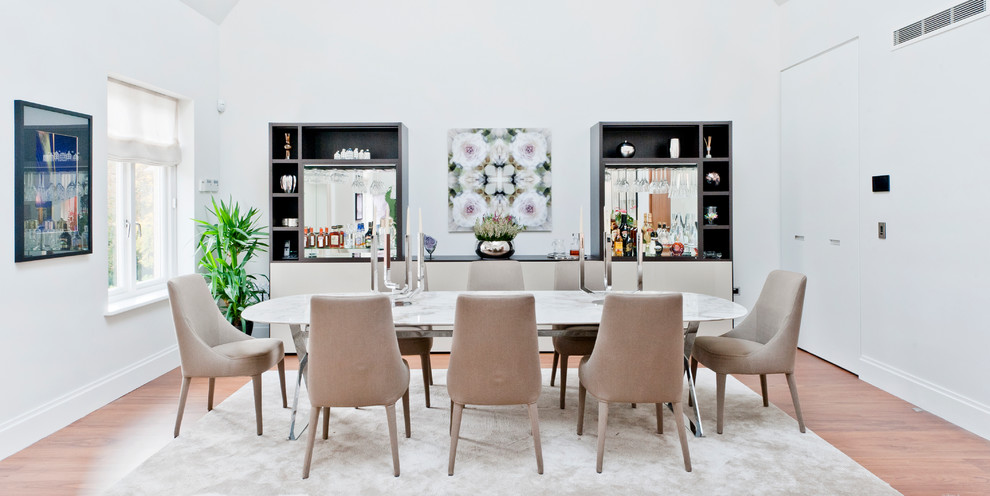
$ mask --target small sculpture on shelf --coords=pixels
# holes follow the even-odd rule
[[[705,180],[708,185],[714,186],[718,186],[720,183],[720,175],[716,172],[708,172],[705,177]]]
[[[437,246],[437,240],[431,236],[425,234],[423,242],[426,251],[429,255],[429,259],[432,260],[432,255],[435,250]]]
[[[635,146],[627,141],[625,140],[617,146],[617,151],[622,158],[632,158],[635,154]]]
[[[706,148],[706,153],[705,158],[712,158],[711,151],[712,136],[707,136],[705,140],[704,140]]]
[[[291,148],[292,150],[291,141],[291,133],[285,133],[285,143],[284,147],[285,151],[285,159],[291,159]]]

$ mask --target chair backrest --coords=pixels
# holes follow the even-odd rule
[[[581,380],[600,399],[607,401],[652,403],[680,401],[683,385],[683,360],[682,295],[676,294],[608,294],[605,299],[602,317],[593,353],[589,357]]]
[[[360,406],[393,404],[408,387],[409,374],[401,359],[393,323],[390,299],[384,295],[356,296],[313,296],[311,300],[308,377],[307,383],[311,404],[321,406]]]
[[[726,336],[768,344],[772,340],[787,341],[780,344],[796,350],[803,308],[807,277],[799,273],[780,270],[775,270],[768,275],[757,301],[749,315]]]
[[[169,299],[180,355],[180,361],[184,370],[191,373],[190,369],[195,368],[195,364],[203,360],[213,359],[214,355],[210,348],[228,342],[251,339],[226,321],[215,302],[204,278],[201,274],[187,274],[170,279],[167,284]]]
[[[522,268],[520,262],[515,260],[481,260],[470,263],[467,285],[467,291],[521,291],[525,290]]]
[[[463,404],[490,405],[529,404],[536,401],[541,391],[541,376],[538,347],[534,296],[529,294],[519,295],[474,295],[462,294],[457,299],[447,382],[449,396],[452,401]]]
[[[400,284],[405,284],[406,280],[405,261],[397,261],[392,263],[391,270],[391,281]],[[378,277],[379,281],[379,291],[387,291],[385,284],[385,267],[383,262],[379,267]],[[428,266],[423,265],[424,277],[424,291],[429,291],[429,287]],[[414,274],[413,275],[413,289],[418,288],[418,282],[416,272],[418,270],[416,262],[412,262]]]
[[[580,290],[580,261],[562,261],[555,263],[554,270],[554,290]],[[596,272],[591,270],[591,264],[587,264],[585,283],[586,287],[591,290],[600,291],[604,289],[604,282],[601,274],[597,274],[598,278],[591,275]]]

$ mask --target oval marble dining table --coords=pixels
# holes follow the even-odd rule
[[[527,293],[534,295],[539,336],[593,336],[595,331],[569,331],[565,329],[553,329],[549,326],[597,325],[601,322],[603,294],[578,291],[527,291],[523,292],[483,292],[490,295]],[[403,305],[393,307],[393,320],[397,328],[397,337],[451,337],[457,296],[467,292],[455,291],[428,291],[417,294]],[[308,327],[310,320],[310,301],[314,294],[301,294],[275,298],[247,307],[242,314],[242,318],[256,322],[289,325],[293,340],[300,362],[300,371],[297,381],[289,438],[296,439],[297,435],[294,431],[295,417],[300,385],[307,361]],[[708,295],[683,292],[683,320],[687,324],[685,332],[685,357],[689,357],[700,322],[734,319],[746,316],[747,310],[743,306],[729,300]],[[689,393],[693,401],[695,418],[691,422],[691,429],[699,437],[703,435],[693,384],[693,380],[689,380]],[[370,293],[334,293],[338,295],[366,295]],[[643,292],[657,294],[665,292]]]

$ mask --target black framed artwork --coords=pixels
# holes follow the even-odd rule
[[[14,181],[15,221],[15,262],[20,262],[92,253],[91,191],[92,153],[92,116],[20,100],[15,100],[15,174]]]
[[[355,193],[355,212],[354,216],[356,221],[360,221],[363,220],[364,203],[363,194],[361,193]]]

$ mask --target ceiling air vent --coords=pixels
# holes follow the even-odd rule
[[[986,12],[986,0],[969,0],[899,29],[893,32],[893,44],[896,46],[929,34],[939,31],[952,25]]]

